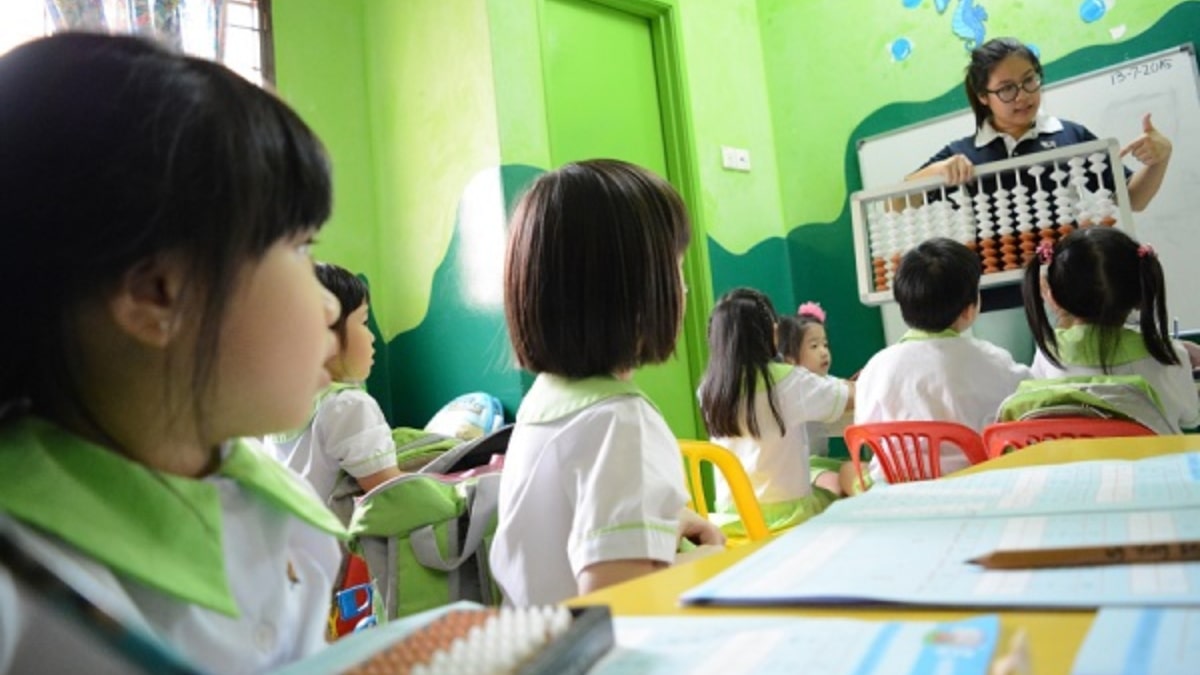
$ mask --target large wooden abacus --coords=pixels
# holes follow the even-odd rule
[[[1133,224],[1117,140],[1103,139],[977,166],[974,178],[960,186],[946,186],[940,177],[856,192],[850,197],[859,295],[864,304],[876,305],[892,301],[891,283],[902,256],[921,242],[934,237],[947,237],[960,241],[979,254],[983,271],[980,287],[1017,283],[1041,239],[1057,240],[1077,228],[1095,226],[1117,226],[1132,232]]]

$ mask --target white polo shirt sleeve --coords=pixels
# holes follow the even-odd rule
[[[776,399],[782,408],[781,413],[786,420],[793,421],[820,422],[830,423],[839,419],[845,411],[849,395],[849,385],[847,381],[832,377],[815,374],[801,367],[795,367],[783,377],[778,379],[776,385]]]
[[[356,478],[367,476],[396,465],[395,445],[391,435],[392,431],[375,399],[365,392],[357,389],[348,389],[340,392],[323,403],[319,412],[316,426],[321,439],[320,447],[327,457],[337,463],[340,468]]]
[[[574,576],[592,564],[618,560],[653,560],[671,563],[677,549],[679,513],[686,503],[681,457],[676,440],[658,413],[643,398],[630,396],[616,398],[585,410],[575,422],[581,443],[573,448],[564,448],[560,457],[564,472],[562,488],[568,492],[567,501],[576,505],[566,550]]]

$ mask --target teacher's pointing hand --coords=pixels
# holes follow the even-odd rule
[[[1147,113],[1142,119],[1143,134],[1127,145],[1121,151],[1121,156],[1131,155],[1147,167],[1165,163],[1169,160],[1172,150],[1172,143],[1152,125],[1151,114]]]

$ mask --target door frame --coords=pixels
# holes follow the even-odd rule
[[[700,191],[693,129],[681,46],[682,42],[678,0],[575,0],[605,7],[648,20],[650,24],[655,73],[657,81],[668,180],[676,188],[688,209],[692,228],[690,242],[683,261],[683,275],[688,288],[685,314],[680,337],[687,346],[686,364],[693,391],[707,368],[707,322],[714,302],[706,229],[700,216]],[[702,434],[706,428],[697,400],[692,396],[692,409],[696,429]]]

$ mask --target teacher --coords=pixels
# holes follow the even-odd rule
[[[1043,70],[1039,59],[1027,46],[1012,37],[991,39],[973,50],[964,80],[964,89],[975,116],[976,133],[947,144],[919,169],[905,178],[909,180],[940,176],[950,185],[962,184],[974,178],[974,166],[1093,140],[1097,137],[1082,125],[1046,114],[1041,108]],[[1136,172],[1125,171],[1131,211],[1142,211],[1158,192],[1171,155],[1172,143],[1153,126],[1148,113],[1142,120],[1143,133],[1121,150],[1120,156],[1133,155],[1143,166]],[[1021,307],[1019,285],[986,288],[982,294],[982,311]]]
[[[974,49],[964,78],[964,89],[975,116],[977,132],[948,144],[906,180],[942,176],[951,185],[961,184],[973,178],[975,165],[1043,151],[1053,148],[1095,140],[1096,136],[1082,125],[1048,115],[1041,110],[1042,67],[1038,58],[1029,48],[1015,38],[995,38]],[[1172,151],[1171,142],[1154,128],[1149,113],[1142,120],[1143,133],[1120,151],[1121,156],[1131,155],[1144,165],[1136,173],[1126,172],[1130,209],[1135,212],[1142,211],[1158,192]]]

